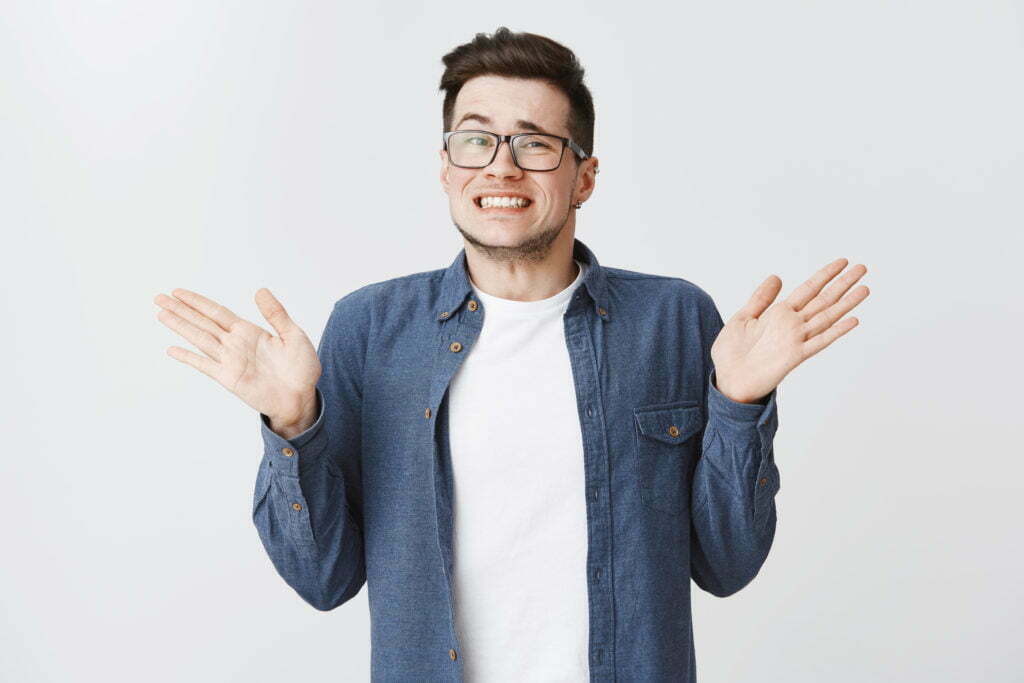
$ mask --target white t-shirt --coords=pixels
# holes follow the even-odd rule
[[[583,445],[572,372],[565,337],[563,315],[584,275],[585,264],[577,260],[580,271],[573,283],[550,298],[526,302],[503,299],[482,292],[471,282],[476,297],[483,305],[484,320],[480,336],[454,376],[449,389],[449,432],[453,471],[454,607],[465,676],[468,683],[588,681],[589,612],[586,577],[587,535]]]

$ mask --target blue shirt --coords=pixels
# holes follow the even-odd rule
[[[720,598],[739,591],[755,577],[770,551],[776,527],[775,496],[781,486],[772,446],[778,423],[776,389],[757,403],[734,402],[717,389],[709,350],[724,323],[710,295],[686,279],[600,266],[591,249],[575,238],[573,256],[589,266],[563,317],[583,441],[588,533],[589,665],[592,681],[696,681],[690,583]],[[371,617],[371,676],[374,681],[463,681],[462,657],[452,604],[452,472],[447,427],[449,382],[478,337],[487,311],[472,293],[463,248],[450,266],[365,285],[336,301],[317,349],[323,371],[316,388],[320,414],[309,429],[287,441],[270,429],[268,416],[260,414],[264,450],[255,484],[252,518],[271,562],[285,582],[315,609],[330,610],[351,599],[366,583]]]

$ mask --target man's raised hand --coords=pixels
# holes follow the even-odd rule
[[[782,286],[781,279],[772,274],[756,289],[746,305],[734,314],[725,324],[712,346],[711,353],[715,369],[717,389],[730,398],[743,403],[755,402],[770,393],[792,369],[830,344],[858,324],[856,317],[841,318],[869,295],[869,289],[863,285],[843,296],[868,270],[863,264],[856,265],[823,292],[823,287],[847,266],[847,259],[840,258],[823,267],[797,288],[784,300],[772,305]]]
[[[255,300],[260,312],[278,334],[274,336],[264,329],[238,316],[222,305],[190,290],[178,288],[172,291],[172,296],[157,294],[153,301],[162,308],[156,316],[162,323],[196,346],[205,356],[173,345],[167,349],[168,355],[191,366],[215,380],[256,410],[270,417],[275,427],[293,425],[308,419],[316,404],[315,387],[321,373],[321,365],[315,348],[305,333],[288,315],[281,303],[264,287],[256,292]]]

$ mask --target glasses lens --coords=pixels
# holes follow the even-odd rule
[[[453,133],[448,140],[448,151],[451,162],[459,166],[472,167],[482,167],[488,164],[494,155],[494,148],[497,143],[496,136],[474,131],[466,131]]]
[[[555,169],[559,164],[563,149],[563,141],[557,137],[541,134],[531,134],[517,138],[515,142],[515,154],[521,167],[525,169],[542,171]]]

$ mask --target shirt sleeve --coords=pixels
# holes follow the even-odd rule
[[[317,348],[323,371],[315,389],[319,408],[317,419],[306,431],[288,440],[270,429],[268,416],[259,414],[264,450],[255,482],[252,517],[263,546],[277,572],[296,593],[314,607],[327,612],[355,596],[366,581],[361,515],[360,465],[362,454],[362,379],[370,314],[364,290],[357,290],[336,302]]]
[[[700,588],[719,597],[725,597],[739,591],[755,577],[766,559],[773,542],[777,521],[775,497],[780,488],[779,471],[774,461],[773,440],[778,426],[777,387],[759,402],[741,403],[728,398],[716,386],[715,370],[710,357],[710,345],[724,325],[712,302],[708,317],[711,334],[706,346],[707,378],[704,405],[707,418],[691,489],[691,575]]]

